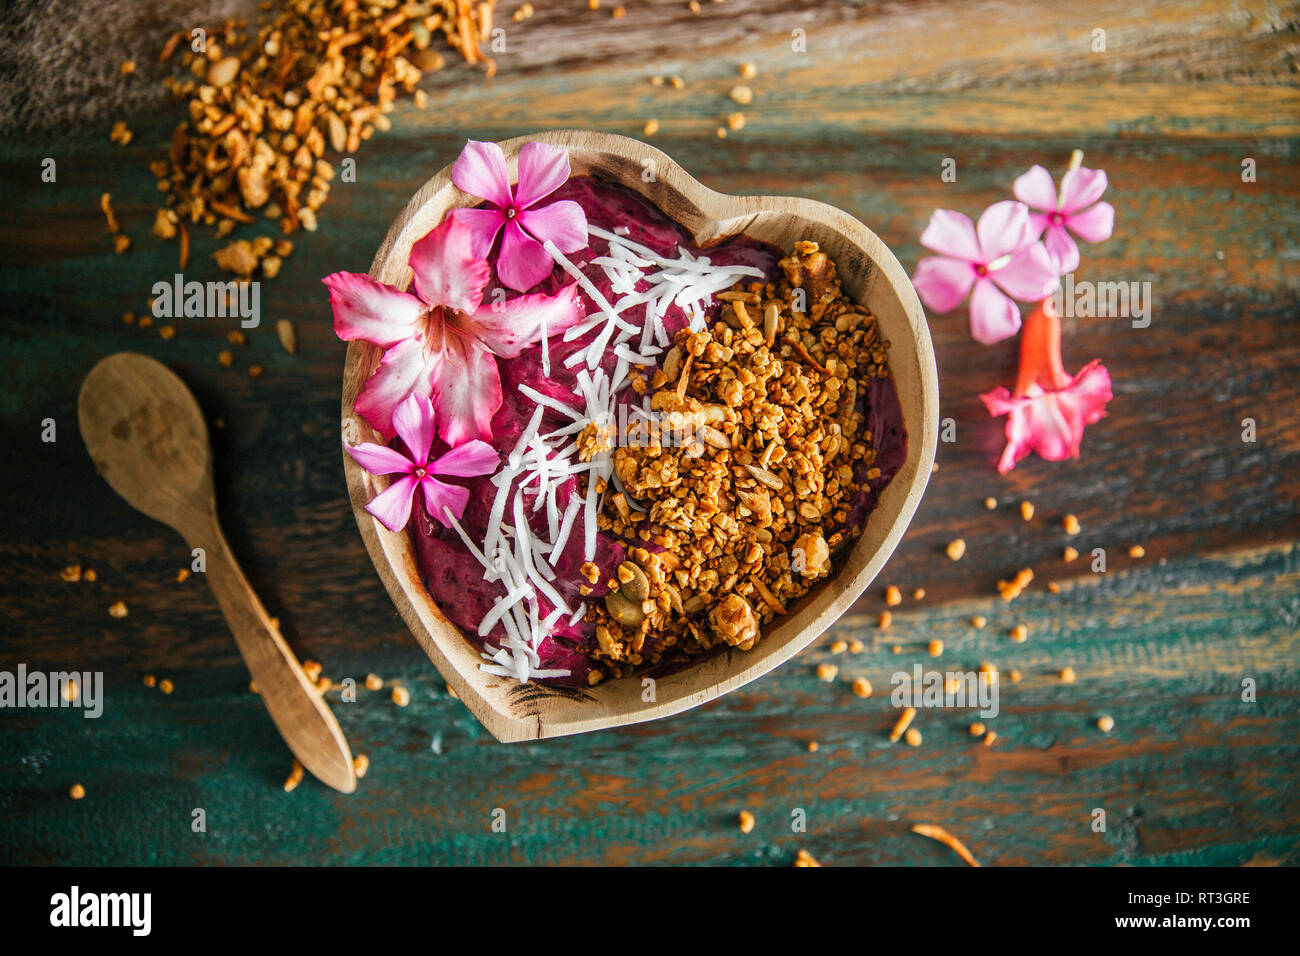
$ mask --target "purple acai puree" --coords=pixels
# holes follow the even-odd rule
[[[782,251],[742,235],[704,249],[694,245],[685,231],[639,194],[624,187],[574,176],[546,200],[572,199],[581,205],[590,224],[612,231],[625,226],[628,238],[670,259],[679,257],[679,245],[693,255],[706,254],[714,264],[741,264],[760,268],[769,280],[775,279]],[[480,622],[506,588],[499,582],[485,582],[481,566],[456,533],[429,518],[419,495],[411,532],[427,589],[446,616],[473,640]],[[564,358],[590,345],[603,328],[599,325],[571,343],[554,334],[549,341],[550,377],[543,376],[541,344],[525,350],[514,360],[499,360],[503,402],[492,422],[491,444],[504,458],[511,452],[535,410],[535,402],[518,390],[521,383],[579,410],[584,405],[575,377],[586,365],[564,368]],[[906,456],[906,437],[893,378],[873,379],[867,412],[881,475],[853,498],[849,531],[856,531],[874,506],[877,494],[895,474]],[[602,598],[613,571],[625,558],[624,545],[606,533],[598,534],[595,561],[602,573],[591,595],[581,595],[584,534],[580,514],[556,567],[554,586],[571,608]],[[571,676],[548,681],[559,685],[586,686],[591,663],[581,649],[594,637],[594,626],[582,620],[572,626],[564,615],[539,648],[542,669],[568,669]],[[482,542],[497,487],[486,477],[458,480],[470,490],[470,499],[460,523],[472,541]],[[592,260],[608,254],[608,242],[593,235],[587,249],[567,255],[609,302],[617,299],[608,277]],[[533,510],[534,497],[525,492],[526,520],[543,540],[550,539],[546,507]],[[574,281],[558,264],[549,278],[527,292],[554,293]],[[673,304],[662,319],[670,337],[689,323],[685,311]],[[539,430],[543,434],[571,424],[567,416],[547,408]],[[569,477],[556,496],[562,514],[572,495],[581,495],[578,477]],[[483,642],[499,648],[506,631],[499,621]],[[641,396],[626,387],[615,402],[640,404]],[[601,365],[611,375],[618,360],[610,348]],[[539,619],[550,613],[555,606],[538,594]],[[580,299],[587,315],[600,307],[580,290]],[[711,324],[721,306],[715,304],[707,313]],[[641,306],[628,314],[639,323]],[[859,481],[870,465],[858,464]],[[514,523],[508,507],[504,522]],[[494,274],[489,289],[498,285]]]

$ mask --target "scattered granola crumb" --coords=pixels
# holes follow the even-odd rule
[[[944,642],[939,639],[931,639],[928,644],[928,651],[931,656],[936,657],[940,656],[943,652],[944,648]]]
[[[158,689],[165,695],[170,695],[174,689],[174,684],[170,679],[164,678],[158,682]]]
[[[249,367],[248,374],[251,378],[258,378],[264,373],[264,368],[259,364],[254,364]]]
[[[123,254],[131,248],[132,243],[130,237],[124,234],[118,234],[113,237],[115,253],[119,255]]]
[[[808,741],[807,747],[807,751],[811,753],[816,753],[819,749],[819,744],[816,740]]]
[[[1097,719],[1097,727],[1104,733],[1109,733],[1115,727],[1115,721],[1110,715],[1104,715]]]
[[[97,579],[97,572],[92,568],[87,568],[83,574],[83,581],[90,583],[94,583]]]
[[[916,824],[911,827],[912,832],[937,841],[951,849],[964,861],[972,867],[979,867],[980,865],[963,843],[941,826],[926,824]]]
[[[1047,585],[1048,591],[1053,594],[1059,594],[1061,591],[1061,586],[1056,581],[1050,581]]]
[[[716,137],[719,139],[723,139],[727,138],[728,132],[725,127],[718,127],[715,132]]]
[[[728,94],[729,98],[740,105],[748,105],[753,102],[754,96],[753,91],[749,86],[742,84],[738,84],[731,89]]]
[[[669,77],[669,83],[672,88],[676,90],[682,90],[685,86],[685,80],[680,76],[674,75]]]
[[[797,854],[794,867],[821,867],[821,865],[806,849],[800,849]]]
[[[702,8],[698,0],[689,0],[688,8],[693,15],[698,16],[702,14]]]
[[[399,686],[392,687],[391,697],[392,701],[399,707],[406,707],[410,701],[410,693],[405,687]]]
[[[831,644],[829,649],[831,653],[836,655],[843,654],[848,648],[847,642],[841,639],[835,641]]]
[[[738,131],[744,127],[746,123],[746,118],[743,112],[734,112],[727,115],[726,120],[727,128],[733,131]]]
[[[176,583],[183,583],[189,578],[191,573],[189,569],[186,568],[182,568],[177,571],[175,578]]]
[[[1144,557],[1146,553],[1145,548],[1140,545],[1133,545],[1128,550],[1128,556],[1135,559],[1139,559]]]
[[[123,61],[120,67],[120,71],[122,75],[126,76],[134,73],[137,66],[135,59],[128,59]]]
[[[862,653],[865,649],[865,644],[860,640],[854,639],[849,642],[849,653],[856,654]]]
[[[291,355],[296,354],[296,332],[293,323],[288,319],[281,319],[277,321],[276,328],[278,340],[286,352]]]
[[[359,754],[353,759],[353,764],[355,776],[359,779],[364,778],[368,770],[370,763],[368,756],[364,754]]]
[[[1018,643],[1022,643],[1026,641],[1028,636],[1027,626],[1021,624],[1013,627],[1009,632],[1009,636],[1012,641]]]
[[[520,22],[530,18],[535,14],[535,9],[531,3],[524,3],[512,16],[513,22]]]
[[[991,747],[999,737],[996,732],[990,729],[984,738],[983,742],[986,747]]]
[[[756,821],[754,814],[746,809],[739,812],[739,828],[741,832],[747,834],[753,831]]]
[[[852,683],[851,688],[853,693],[860,698],[868,698],[871,696],[873,689],[869,680],[864,677],[858,677]]]
[[[976,629],[984,629],[987,625],[987,618],[982,615],[974,615],[971,619],[971,623]]]
[[[970,735],[977,737],[981,736],[985,733],[986,727],[982,722],[974,722],[968,727]]]
[[[1080,532],[1081,528],[1078,517],[1071,513],[1064,516],[1063,523],[1064,530],[1070,535],[1075,535]]]
[[[373,673],[368,673],[365,678],[365,687],[371,691],[377,691],[382,689],[384,683],[382,679]]]
[[[175,328],[170,325],[159,327],[159,335],[165,340],[171,340],[175,335]]]
[[[649,81],[653,87],[662,87],[665,81],[663,75],[652,75]]]
[[[85,788],[79,783],[74,783],[69,790],[69,797],[73,800],[80,800],[84,798],[86,794]]]
[[[60,576],[63,581],[71,583],[79,582],[82,578],[82,569],[79,563],[67,566],[60,571]]]
[[[925,588],[917,588],[913,591],[912,598],[917,601],[923,600],[926,594]]]
[[[304,775],[304,769],[301,763],[295,758],[292,765],[290,773],[283,786],[284,792],[292,792],[301,782]]]
[[[1022,501],[1020,505],[1020,512],[1021,516],[1026,522],[1031,521],[1034,515],[1035,509],[1034,505],[1028,501]]]
[[[1073,668],[1067,665],[1066,667],[1059,669],[1058,676],[1061,681],[1068,684],[1076,682],[1077,676]]]
[[[129,612],[127,606],[124,601],[118,600],[109,606],[108,613],[114,618],[123,618],[127,616]]]
[[[1008,672],[1008,679],[1014,684],[1019,683],[1023,676],[1020,670],[1011,667]]]
[[[643,134],[647,137],[653,136],[660,130],[660,124],[658,120],[653,118],[646,120],[643,129]]]
[[[904,735],[904,741],[909,745],[915,747],[920,746],[923,738],[921,733],[915,726],[907,729]]]
[[[302,662],[302,669],[310,682],[314,684],[319,678],[323,670],[323,665],[314,660],[309,659]]]
[[[738,71],[740,76],[745,79],[753,79],[757,74],[757,70],[755,65],[751,62],[746,61],[740,64]]]
[[[1079,554],[1078,550],[1071,546],[1067,546],[1063,552],[1063,560],[1068,563],[1072,562],[1078,558]]]
[[[890,733],[889,738],[890,742],[897,742],[902,736],[910,725],[916,714],[916,708],[908,706],[904,708],[901,713]]]
[[[1010,582],[1000,580],[997,586],[1003,600],[1008,603],[1018,597],[1034,578],[1034,571],[1028,567],[1019,571]]]
[[[151,674],[145,674],[142,680],[144,686],[151,688],[155,687],[157,682],[155,675]]]
[[[838,667],[832,664],[822,663],[817,666],[816,670],[816,674],[819,679],[825,682],[833,682],[838,674]]]
[[[133,137],[133,134],[124,121],[116,121],[113,126],[110,135],[110,140],[123,146],[127,146]]]
[[[611,17],[614,19],[622,19],[626,14],[626,8],[620,5],[613,8],[611,12]]]
[[[966,551],[966,542],[961,538],[957,538],[950,542],[946,548],[946,555],[953,561],[958,561],[963,557]]]
[[[880,614],[878,625],[879,629],[884,630],[890,628],[892,624],[892,613],[888,611],[885,611]]]
[[[900,605],[902,602],[902,595],[900,589],[893,585],[889,585],[884,592],[884,599],[886,604],[891,607]]]
[[[250,680],[248,686],[250,693],[257,694],[261,694],[257,684],[255,680]]]
[[[998,504],[996,498],[990,496],[984,499],[984,505],[987,510],[995,510]]]
[[[229,368],[233,366],[234,362],[234,356],[232,352],[228,350],[222,350],[218,355],[218,361],[221,366]]]
[[[898,643],[891,646],[891,652],[896,655],[901,653],[901,647]]]

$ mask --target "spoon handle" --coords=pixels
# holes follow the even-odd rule
[[[292,650],[278,631],[240,569],[218,525],[211,521],[205,533],[189,538],[189,545],[206,549],[206,575],[262,699],[286,744],[308,772],[339,792],[352,793],[357,785],[350,749],[334,716],[321,694],[308,679]]]

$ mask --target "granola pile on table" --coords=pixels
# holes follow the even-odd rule
[[[776,283],[743,282],[718,296],[727,305],[711,329],[679,332],[663,364],[648,381],[631,379],[638,393],[652,389],[651,408],[663,415],[657,429],[641,422],[614,453],[615,473],[624,490],[608,495],[598,526],[627,544],[629,556],[605,582],[594,564],[583,565],[589,593],[605,595],[586,615],[596,626],[590,684],[653,666],[690,660],[724,644],[746,651],[756,645],[764,628],[831,571],[832,561],[854,532],[853,498],[881,473],[863,405],[872,379],[888,377],[886,349],[874,318],[843,294],[835,266],[814,242],[804,242],[779,264],[783,275]],[[590,427],[580,447],[586,459],[611,438]]]

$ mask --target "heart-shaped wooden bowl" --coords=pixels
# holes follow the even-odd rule
[[[662,152],[628,137],[585,131],[555,131],[501,142],[513,180],[518,150],[528,141],[540,141],[568,150],[574,176],[586,174],[636,190],[691,233],[701,247],[743,232],[788,252],[796,240],[815,239],[838,266],[845,291],[870,310],[886,338],[908,438],[907,457],[901,469],[884,490],[859,539],[840,560],[838,571],[806,596],[748,652],[732,650],[655,681],[653,701],[645,701],[640,679],[615,680],[584,690],[557,688],[490,675],[480,670],[480,647],[444,616],[421,582],[413,544],[406,534],[392,534],[363,509],[389,480],[369,475],[344,453],[343,459],[351,501],[365,544],[387,589],[416,638],[451,687],[489,731],[502,741],[548,738],[635,723],[674,714],[712,700],[767,673],[807,646],[838,618],[871,583],[897,545],[914,512],[929,478],[937,440],[938,396],[936,367],[923,310],[902,265],[871,230],[839,209],[809,199],[726,196],[704,187]],[[408,255],[413,243],[437,226],[447,210],[478,202],[452,185],[448,166],[417,191],[382,242],[369,274],[377,280],[404,289],[411,280]],[[347,350],[342,396],[343,434],[350,441],[382,440],[352,409],[362,386],[379,365],[380,349],[355,340]]]

